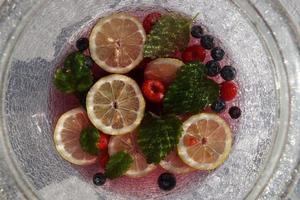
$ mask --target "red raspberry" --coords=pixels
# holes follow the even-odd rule
[[[103,133],[101,133],[100,136],[99,140],[97,144],[97,146],[99,149],[100,150],[107,150],[110,136]]]
[[[225,81],[227,82],[223,82],[221,85],[220,93],[221,97],[224,101],[230,101],[234,99],[236,97],[238,89],[237,85],[234,82],[230,81]]]
[[[203,48],[199,45],[194,45],[189,47],[183,52],[182,57],[183,61],[186,63],[194,61],[198,61],[203,62],[205,58],[206,54],[205,49]]]
[[[147,80],[143,83],[142,88],[143,93],[147,100],[152,101],[150,102],[160,103],[164,97],[165,92],[165,88],[161,81],[155,80]]]
[[[99,161],[100,165],[104,170],[109,159],[109,155],[107,151],[105,151],[101,153],[99,157]]]
[[[154,12],[149,14],[148,14],[144,20],[143,22],[143,26],[145,30],[145,31],[148,35],[152,29],[153,25],[160,19],[162,15],[160,13]]]

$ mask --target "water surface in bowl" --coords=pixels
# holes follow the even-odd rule
[[[176,176],[177,180],[177,185],[175,189],[169,192],[165,192],[159,189],[157,182],[159,175],[166,171],[159,166],[155,171],[144,177],[135,179],[127,177],[119,178],[115,180],[109,181],[101,188],[113,193],[127,196],[144,197],[157,197],[166,195],[169,193],[189,191],[193,188],[196,188],[208,174],[214,172],[203,171],[199,171],[191,173],[179,175]],[[49,107],[52,115],[52,124],[55,126],[57,120],[63,113],[73,108],[80,106],[78,99],[73,95],[67,95],[60,92],[54,88],[50,88],[50,95],[51,103]],[[168,13],[173,11],[162,8],[140,7],[138,8],[123,8],[122,11],[134,16],[138,18],[142,22],[146,15],[152,12]],[[68,41],[68,45],[66,45],[65,51],[58,57],[65,58],[68,53],[76,50],[75,46],[76,40],[82,37],[89,37],[90,31],[96,22],[94,21],[79,29],[80,34]],[[85,178],[87,181],[91,182],[93,175],[98,172],[103,171],[97,162],[96,164],[88,167],[74,166]],[[226,103],[226,110],[220,114],[230,125],[234,135],[238,127],[238,120],[232,120],[227,112],[232,105],[239,105],[238,98],[233,99],[235,100]],[[140,66],[133,70],[127,75],[134,79],[141,86],[143,78],[143,66]],[[100,78],[109,74],[94,64],[93,70],[95,83]],[[160,113],[160,108],[154,104],[150,104],[146,109],[146,111],[150,111],[156,113]],[[225,58],[220,61],[221,66],[229,65],[233,63],[230,59],[230,55],[226,54]],[[210,55],[210,50],[206,50],[206,57],[203,63],[205,63],[212,59]],[[191,37],[190,45],[199,44],[200,40]],[[221,83],[223,80],[219,75],[213,78],[216,82]],[[209,30],[204,27],[205,22],[198,21],[205,30],[205,34],[209,34]],[[221,42],[215,37],[215,46],[222,46]],[[63,59],[57,66],[59,67],[63,64]],[[85,51],[85,55],[89,55],[89,51]],[[191,15],[195,15],[198,13],[194,13]]]

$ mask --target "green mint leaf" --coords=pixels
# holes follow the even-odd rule
[[[91,70],[87,65],[86,63],[87,57],[83,54],[80,52],[74,52],[67,56],[67,57],[64,62],[64,67],[62,68],[57,69],[54,75],[54,83],[56,87],[56,88],[65,93],[81,92],[85,92],[86,91],[92,86],[93,82],[93,78]]]
[[[106,164],[105,171],[105,175],[110,179],[114,179],[119,177],[123,175],[130,167],[133,162],[133,161],[132,157],[126,152],[122,151],[115,154],[110,157],[108,163]]]
[[[159,57],[168,57],[175,53],[176,51],[180,51],[184,50],[187,46],[189,42],[190,36],[190,25],[192,20],[179,15],[173,14],[175,15],[168,15],[164,16],[154,25],[152,30],[148,36],[144,46],[144,57],[156,58]]]
[[[76,83],[73,77],[72,71],[60,68],[59,68],[55,71],[54,78],[54,84],[56,87],[56,88],[65,93],[72,93],[76,91]]]
[[[219,88],[218,84],[211,80],[206,77],[206,68],[202,63],[198,62],[195,62],[184,65],[181,68],[177,73],[175,81],[171,84],[166,94],[164,99],[163,106],[164,112],[169,113],[183,114],[191,112],[192,113],[196,113],[202,110],[207,106],[217,100],[219,96]]]
[[[178,143],[180,137],[182,133],[182,122],[175,116],[167,116],[160,118],[147,114],[143,120],[140,126],[137,140],[139,146],[146,157],[149,163],[154,163],[158,164],[160,161],[166,157],[168,153],[172,151]]]
[[[82,150],[92,155],[97,155],[99,152],[99,150],[97,146],[98,140],[99,142],[100,135],[99,131],[96,128],[92,127],[88,127],[84,129],[83,129],[80,136],[80,143]]]

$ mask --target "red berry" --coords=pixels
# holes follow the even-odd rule
[[[205,49],[198,45],[194,45],[189,47],[183,52],[182,57],[182,58],[185,63],[194,61],[198,61],[203,62],[205,58],[206,54]]]
[[[109,159],[109,155],[107,151],[105,151],[101,153],[99,157],[99,161],[100,165],[104,170]]]
[[[234,82],[230,81],[226,82],[225,82],[221,84],[221,88],[220,91],[221,95],[221,99],[225,100],[223,101],[228,101],[232,100],[236,97],[238,88],[237,89],[237,85]]]
[[[148,15],[146,17],[143,22],[143,26],[145,30],[145,31],[148,35],[152,29],[153,25],[160,19],[162,15],[160,13],[154,12],[152,13],[151,13]]]
[[[143,93],[147,100],[157,103],[161,102],[164,97],[165,92],[165,88],[162,82],[161,82],[157,80],[147,80],[143,83],[142,88]]]
[[[110,136],[102,133],[101,132],[100,136],[97,146],[99,149],[100,150],[106,150],[108,147],[109,140]]]

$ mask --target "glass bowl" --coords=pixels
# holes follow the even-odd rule
[[[80,1],[68,0],[32,1],[5,1],[1,7],[0,24],[1,86],[1,129],[0,133],[2,169],[7,170],[5,174],[1,172],[1,195],[8,199],[70,199],[74,200],[85,199],[212,199],[266,199],[287,198],[291,193],[298,178],[300,143],[299,123],[300,91],[299,26],[292,15],[285,10],[294,5],[268,0],[262,1],[214,0],[185,0],[92,0]],[[219,39],[230,58],[231,62],[238,70],[239,96],[237,103],[241,107],[243,114],[234,130],[234,143],[228,160],[219,168],[210,172],[198,172],[188,176],[178,176],[178,187],[170,192],[162,192],[146,180],[127,179],[119,182],[110,182],[104,187],[96,187],[92,184],[90,176],[98,170],[92,166],[87,170],[80,167],[75,167],[61,158],[54,149],[52,134],[55,119],[59,114],[75,106],[62,97],[53,99],[53,95],[57,95],[53,89],[52,80],[54,69],[77,39],[98,18],[109,13],[131,9],[145,10],[149,12],[154,9],[170,9],[192,16],[199,12],[198,19],[212,35]]]

